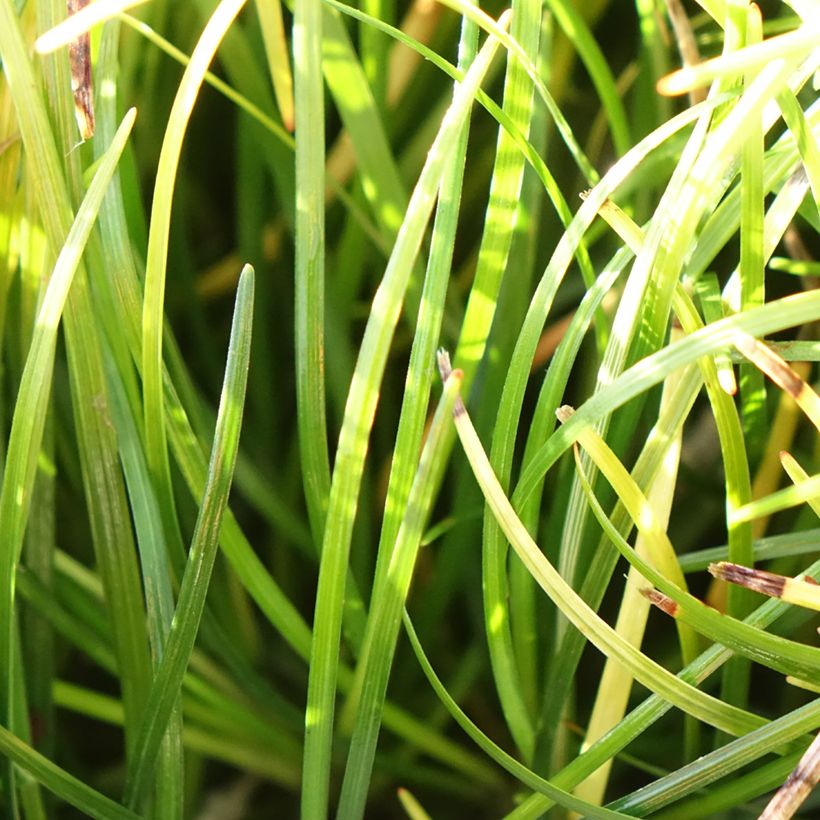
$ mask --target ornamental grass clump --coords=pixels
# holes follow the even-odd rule
[[[93,818],[434,817],[810,817],[819,810],[820,648],[816,631],[820,573],[817,382],[820,254],[820,4],[810,0],[761,8],[741,0],[486,3],[193,0],[0,0],[0,817]]]

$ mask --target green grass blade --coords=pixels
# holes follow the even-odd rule
[[[373,90],[374,98],[380,107],[384,105],[386,100],[387,82],[389,70],[389,54],[386,41],[380,37],[377,31],[365,24],[360,26],[360,35],[362,58],[362,66],[369,85]],[[364,0],[362,5],[367,12],[378,19],[391,19],[395,13],[395,4],[390,0]]]
[[[820,208],[820,147],[817,140],[812,134],[806,116],[793,93],[789,90],[778,97],[778,102],[783,118],[796,142],[810,183],[816,207]]]
[[[384,508],[385,513],[380,536],[371,594],[372,605],[389,592],[384,585],[397,537],[405,514],[417,464],[417,454],[421,450],[434,372],[430,366],[439,338],[450,276],[460,207],[469,124],[465,122],[456,142],[455,153],[444,174],[441,182],[417,326],[413,342]],[[459,51],[459,67],[465,71],[475,58],[478,35],[477,26],[464,20]],[[340,721],[343,730],[349,731],[358,706],[355,688],[346,702]],[[450,452],[453,438],[448,427],[443,434],[445,438],[444,450]],[[442,468],[432,483],[439,484]]]
[[[224,382],[206,485],[181,586],[175,614],[147,706],[133,766],[125,795],[125,804],[135,807],[140,800],[171,711],[178,694],[199,627],[218,546],[223,514],[226,509],[239,442],[250,352],[254,278],[252,268],[246,267],[239,282]]]
[[[703,788],[717,780],[731,775],[750,762],[758,759],[775,749],[782,752],[786,744],[815,729],[820,725],[820,702],[815,701],[797,709],[786,717],[771,721],[768,725],[733,741],[650,785],[614,802],[610,807],[627,812],[645,814],[652,812]],[[793,750],[790,755],[800,754],[800,750]]]
[[[763,306],[709,325],[633,365],[607,387],[583,404],[568,423],[562,426],[536,453],[516,488],[514,499],[524,501],[549,468],[574,440],[581,427],[592,422],[601,413],[614,409],[662,380],[669,372],[729,346],[736,330],[742,330],[759,337],[814,320],[820,313],[820,294],[806,293],[786,297]]]
[[[464,0],[442,0],[443,4],[448,6],[475,22],[488,33],[498,38],[501,42],[524,68],[532,81],[536,90],[547,108],[564,142],[589,185],[595,185],[599,180],[599,175],[584,154],[563,114],[548,90],[534,62],[522,46],[512,35],[502,31],[496,22],[478,7],[472,6]]]
[[[523,131],[505,111],[493,101],[491,97],[479,89],[476,96],[477,101],[492,115],[514,141],[543,184],[557,213],[565,226],[569,225],[572,215],[565,198],[549,169],[540,154],[526,137]],[[342,13],[379,29],[417,52],[453,79],[459,81],[463,81],[463,73],[441,57],[438,53],[428,48],[399,30],[361,12],[356,9],[333,0],[322,0],[328,5]],[[594,278],[594,271],[583,244],[574,249],[586,280],[590,285]],[[465,383],[469,391],[471,380],[472,362],[464,360],[463,364],[465,371]],[[473,331],[477,337],[481,338],[484,331],[479,328]],[[466,15],[465,20],[471,20],[471,15]]]
[[[446,385],[428,434],[406,505],[406,512],[394,544],[384,583],[380,588],[380,595],[373,598],[351,698],[358,705],[338,808],[339,817],[352,818],[363,817],[380,727],[385,696],[401,622],[401,614],[406,601],[420,543],[436,490],[434,462],[447,457],[445,430],[451,423],[450,419],[461,381],[458,377]]]
[[[740,275],[741,289],[741,311],[765,303],[763,165],[764,153],[762,119],[750,123],[744,135],[741,163]],[[741,408],[744,432],[751,464],[756,466],[761,456],[769,424],[766,399],[766,390],[762,373],[751,365],[741,365],[740,373]],[[747,14],[746,29],[747,44],[759,42],[762,36],[760,14],[756,8],[750,8]],[[736,589],[729,589],[728,594],[730,612],[738,614],[745,597]]]
[[[820,497],[820,475],[815,475],[806,480],[798,482],[794,486],[788,487],[738,508],[732,512],[731,523],[735,525],[744,524],[759,518],[769,517],[775,513],[798,505],[806,502],[810,502]]]
[[[36,778],[43,786],[88,816],[100,820],[137,820],[140,816],[101,794],[66,772],[25,744],[4,727],[0,726],[0,751],[31,776]]]
[[[20,386],[9,443],[0,504],[0,517],[9,547],[4,553],[3,573],[13,572],[19,556],[34,480],[37,457],[41,443],[52,377],[53,361],[59,323],[72,281],[107,188],[110,182],[136,117],[136,111],[132,108],[124,119],[96,174],[83,203],[78,212],[53,271],[38,317],[35,331]],[[3,589],[11,589],[10,581],[1,585]]]
[[[613,143],[617,154],[624,155],[633,144],[626,112],[621,96],[618,92],[615,79],[597,43],[593,37],[583,17],[572,3],[562,0],[549,0],[548,5],[558,24],[575,48],[590,76],[608,119]]]
[[[430,364],[434,357],[445,309],[446,292],[449,283],[461,200],[469,123],[465,123],[456,143],[455,154],[441,181],[421,302],[423,307],[420,313],[411,351],[406,386],[396,438],[393,461],[385,502],[385,515],[380,536],[373,585],[372,599],[379,597],[393,546],[400,527],[416,468],[415,456],[421,449],[423,432],[434,374]],[[474,24],[464,21],[459,51],[459,68],[464,72],[476,57],[478,30]]]
[[[302,813],[305,818],[320,818],[326,816],[329,785],[330,757],[342,608],[350,539],[370,426],[374,416],[378,392],[390,342],[413,265],[453,140],[460,130],[478,86],[498,45],[492,39],[484,47],[465,78],[443,123],[410,201],[404,223],[373,304],[352,383],[336,456],[319,576],[306,715],[306,738],[303,770]]]
[[[83,477],[95,548],[109,603],[117,602],[109,612],[118,656],[121,688],[126,709],[126,745],[131,741],[131,726],[136,724],[137,711],[141,708],[149,671],[147,650],[142,632],[142,602],[128,519],[116,457],[116,442],[105,407],[106,387],[103,378],[98,338],[92,320],[86,282],[82,270],[78,271],[68,299],[64,320]],[[37,187],[52,245],[56,247],[63,243],[68,226],[62,221],[68,196],[63,186],[53,189]],[[38,159],[45,168],[59,168],[60,160],[50,150],[50,142],[40,142]],[[38,116],[38,97],[27,92],[25,119]],[[63,136],[63,146],[72,144],[74,137],[72,117],[68,116],[61,120],[72,132]],[[65,96],[58,91],[53,99],[67,103]],[[39,8],[46,14],[55,10],[43,3]],[[59,183],[60,175],[58,171],[51,177]],[[57,17],[65,10],[57,5]]]
[[[720,288],[716,275],[708,271],[700,277],[695,284],[695,290],[705,323],[709,323],[717,321],[723,317]],[[718,373],[718,380],[724,391],[732,395],[736,392],[737,388],[734,372],[729,354],[722,353],[715,356],[715,363]]]
[[[324,15],[323,67],[325,78],[352,144],[360,170],[362,188],[373,212],[373,216],[383,235],[393,239],[401,226],[402,216],[407,208],[407,196],[387,136],[381,112],[352,46],[340,16],[324,2]]]
[[[468,302],[456,353],[456,363],[464,369],[469,386],[485,353],[503,277],[506,271],[517,220],[525,163],[506,132],[500,129],[484,230],[481,240],[475,278]],[[508,726],[525,760],[531,759],[534,746],[534,733],[521,690],[509,622],[506,562],[506,546],[495,532],[491,515],[486,510],[484,550],[482,554],[485,625],[496,686]],[[512,121],[526,136],[532,116],[533,98],[532,85],[525,69],[517,60],[508,63],[504,89],[504,109]],[[530,59],[536,61],[539,45],[541,5],[524,0],[512,4],[513,19],[511,35]]]
[[[295,222],[295,297],[297,413],[303,483],[313,538],[317,546],[321,542],[330,489],[330,465],[328,448],[324,374],[324,316],[325,238],[324,199],[325,195],[324,90],[322,79],[322,55],[323,11],[320,0],[299,0],[295,5],[294,28],[294,63],[296,138],[296,188],[297,192]]]
[[[437,695],[457,722],[480,747],[500,765],[529,787],[535,788],[559,805],[588,817],[605,819],[626,816],[608,809],[599,807],[578,798],[556,786],[550,781],[542,778],[514,759],[477,728],[448,693],[433,669],[420,643],[410,620],[405,611],[404,620],[405,628],[416,656],[427,678]]]

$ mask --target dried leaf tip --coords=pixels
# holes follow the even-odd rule
[[[715,577],[742,586],[772,597],[781,598],[786,583],[788,579],[783,576],[761,570],[747,567],[729,562],[721,562],[708,565],[708,570]]]
[[[672,617],[676,616],[678,609],[678,604],[666,595],[653,588],[641,588],[641,593],[649,602],[660,609],[668,615]]]
[[[90,46],[90,37],[87,31],[70,43],[68,48],[72,88],[75,104],[75,114],[79,130],[83,141],[89,140],[95,134],[95,121]],[[67,10],[70,16],[85,8],[89,4],[89,0],[67,0]]]
[[[572,416],[575,412],[575,409],[569,405],[563,405],[555,411],[556,416],[561,423],[566,423]]]
[[[449,353],[443,348],[439,348],[437,352],[437,362],[442,382],[446,382],[452,372],[452,368],[450,360]]]

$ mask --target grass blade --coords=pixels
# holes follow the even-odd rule
[[[250,351],[254,278],[252,268],[245,267],[238,289],[224,382],[207,480],[181,585],[176,611],[147,705],[142,730],[139,737],[134,765],[125,791],[125,803],[134,809],[140,800],[171,711],[178,694],[199,627],[218,546],[223,514],[227,505],[239,441]]]
[[[324,276],[325,237],[324,232],[325,153],[324,140],[324,94],[321,53],[323,25],[323,12],[320,0],[299,0],[295,6],[294,29],[295,114],[296,130],[296,188],[299,194],[296,202],[295,229],[296,259],[295,282],[297,406],[303,481],[312,533],[316,546],[321,542],[330,489],[330,465],[328,449],[324,375]]]
[[[484,47],[465,78],[443,123],[410,201],[405,222],[376,295],[357,363],[348,400],[335,463],[320,567],[309,680],[302,796],[302,815],[310,819],[326,816],[329,787],[330,757],[342,606],[350,540],[368,436],[374,413],[389,344],[414,262],[452,142],[469,110],[469,105],[497,47],[497,42],[491,39]]]

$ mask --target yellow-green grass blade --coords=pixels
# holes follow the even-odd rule
[[[83,34],[88,33],[91,28],[136,5],[146,2],[146,0],[108,0],[104,3],[93,3],[86,5],[49,30],[38,37],[35,43],[35,50],[41,54],[46,54],[68,45]]]
[[[655,350],[662,344],[667,328],[674,290],[680,276],[683,260],[694,240],[699,222],[713,206],[720,192],[711,186],[707,195],[704,181],[707,175],[710,179],[723,178],[739,148],[737,135],[747,124],[759,118],[765,104],[783,89],[793,71],[793,64],[775,63],[762,71],[739,98],[719,126],[711,132],[709,119],[702,118],[691,136],[651,221],[646,237],[626,285],[614,320],[609,344],[602,363],[598,389],[622,371],[628,360],[635,359]],[[560,569],[564,577],[573,578],[581,549],[585,517],[582,505],[578,503],[580,491],[576,483],[570,503],[573,512],[566,522],[562,539]],[[599,432],[605,437],[611,420],[606,416],[598,421]]]
[[[597,468],[605,475],[634,522],[642,521],[634,547],[638,552],[682,589],[686,589],[686,583],[670,541],[663,530],[668,524],[674,490],[677,483],[683,428],[679,428],[676,436],[672,438],[661,466],[646,495],[647,516],[640,515],[642,493],[639,487],[607,445],[591,431],[585,433],[600,449],[601,459],[589,451]],[[608,660],[601,676],[583,745],[588,747],[616,725],[625,714],[632,685],[631,677],[618,664]],[[649,613],[649,603],[641,597],[638,571],[631,567],[624,588],[615,628],[633,645],[640,647],[643,641]],[[609,767],[603,767],[576,790],[576,794],[595,803],[602,803],[609,775]],[[693,631],[687,627],[685,631],[678,630],[684,666],[693,661],[698,653],[698,644]],[[677,394],[676,387],[684,373],[677,373],[664,383],[659,416]],[[696,735],[690,742],[695,747]],[[639,518],[635,520],[634,512],[639,512]],[[690,736],[695,732],[687,726]]]
[[[760,337],[817,319],[820,314],[820,293],[809,292],[797,294],[773,301],[764,306],[712,323],[636,363],[579,408],[567,424],[562,426],[537,452],[517,485],[514,498],[523,502],[534,488],[539,480],[565,450],[575,441],[580,429],[590,423],[602,412],[610,412],[640,393],[661,382],[669,372],[731,345],[736,331],[741,329],[754,336]]]
[[[256,6],[263,38],[268,65],[281,118],[287,131],[293,130],[294,118],[293,81],[280,0],[256,0]]]
[[[556,451],[552,454],[557,458],[558,453],[558,444],[564,432],[565,428],[556,431],[556,433],[542,449],[540,454],[533,457],[533,461],[531,461],[527,471],[523,474],[516,492],[521,492],[521,497],[526,499],[526,490],[533,484],[530,484],[530,475],[535,476],[536,474],[533,469],[534,464],[536,464],[540,458],[544,454],[553,447],[556,447]],[[648,359],[644,360],[644,364],[648,364],[658,356],[664,357],[667,355],[679,345],[685,345],[687,340],[691,343],[692,339],[705,332],[699,330],[696,334],[692,334],[685,339],[679,341],[671,345],[664,350]],[[714,388],[709,394],[715,398],[720,392],[727,401],[730,398],[721,392],[718,388]],[[724,346],[730,337],[728,332],[724,338],[723,345],[716,345],[713,349],[719,349]],[[602,394],[597,394],[586,403],[589,404],[590,402],[597,403],[598,397]],[[608,388],[603,391],[605,393],[621,380],[619,378]],[[731,320],[722,320],[730,322],[738,320],[741,317],[735,317]],[[577,413],[569,423],[573,425],[574,419],[577,417]],[[720,327],[721,323],[720,322],[717,326],[713,325],[709,327]],[[551,455],[549,463],[553,463],[553,459]],[[698,357],[693,357],[689,361],[693,361]],[[743,315],[746,317],[755,313]],[[563,451],[563,446],[560,446],[560,451]],[[724,414],[724,418],[730,417]],[[732,451],[738,452],[736,448]],[[757,309],[760,311],[766,309]]]
[[[804,199],[808,183],[801,168],[794,166],[799,162],[796,147],[781,143],[781,149],[768,152],[765,158],[765,178],[764,189],[767,194],[779,188],[766,214],[764,228],[765,255],[767,259],[774,252],[784,233]],[[684,273],[685,281],[697,281],[739,228],[740,189],[737,185],[724,198],[706,222]],[[723,289],[722,298],[728,309],[736,312],[739,305],[739,274],[737,268],[729,278]],[[814,113],[820,113],[820,106]]]
[[[778,196],[767,218],[766,234],[767,252],[770,252],[774,247],[782,230],[788,222],[791,217],[785,215],[785,210],[792,214],[794,209],[802,197],[798,191],[794,190],[794,197],[791,193],[787,193],[787,189],[793,190],[793,186],[786,186],[782,192]],[[789,164],[785,162],[779,164],[773,163],[771,164],[780,169],[779,174],[788,173]],[[565,671],[568,667],[568,663],[566,656],[561,655],[562,660],[556,666]],[[784,214],[775,214],[781,202],[787,206],[784,210]],[[767,185],[771,185],[772,174],[768,174]],[[590,580],[595,574],[590,572],[587,576],[587,580]],[[555,701],[555,690],[552,690],[554,696],[550,699],[550,703]],[[728,207],[725,213],[730,214],[735,213]],[[525,458],[525,465],[524,476],[527,472],[527,462]],[[640,247],[641,241],[639,236],[636,247]],[[538,493],[532,493],[533,498],[537,499]],[[789,208],[788,205],[790,199],[793,207]],[[559,681],[563,682],[566,678],[562,676]],[[627,241],[633,241],[627,234]],[[586,595],[590,594],[588,590],[583,593]],[[576,650],[576,659],[578,655],[578,651]],[[697,254],[700,244],[696,250]],[[726,205],[731,204],[727,201]]]
[[[798,667],[804,670],[802,676],[811,679],[820,670],[820,650],[757,629],[707,606],[658,571],[635,551],[615,529],[592,491],[588,478],[579,467],[579,472],[586,497],[597,519],[615,547],[652,585],[661,591],[668,601],[651,594],[651,590],[646,587],[652,601],[712,640],[745,656],[785,674],[793,674]],[[588,443],[590,437],[585,435],[584,440]]]
[[[820,497],[820,474],[810,477],[794,485],[742,506],[732,512],[732,522],[737,524],[749,522],[757,518],[768,517],[777,512],[788,509],[803,503],[817,502]]]
[[[716,727],[735,733],[749,731],[762,725],[762,719],[743,710],[724,703],[682,681],[627,643],[587,605],[561,577],[524,528],[497,481],[463,404],[456,404],[454,415],[462,445],[484,494],[512,546],[538,583],[573,626],[583,632],[586,638],[609,657],[617,657],[632,673],[636,679],[686,712]],[[444,379],[449,375],[449,364],[445,358],[440,365]]]
[[[642,141],[610,169],[602,181],[588,195],[568,229],[564,232],[537,288],[518,338],[496,417],[493,448],[495,465],[511,464],[525,388],[529,377],[532,358],[548,313],[578,243],[603,203],[619,188],[631,169],[638,167],[655,148],[660,145],[686,123],[707,116],[715,102],[707,102],[670,121]],[[567,681],[566,668],[563,662],[555,666],[563,681]],[[527,496],[516,491],[516,508],[520,509]],[[562,560],[572,564],[570,552],[562,552]],[[532,463],[524,469],[524,476],[529,475],[532,467]],[[528,447],[530,458],[536,458],[536,451]],[[562,371],[554,370],[554,378],[561,379]],[[551,392],[557,402],[559,395]],[[557,387],[558,380],[550,386]]]
[[[670,709],[670,704],[656,695],[652,695],[629,714],[606,736],[580,755],[552,778],[554,783],[564,788],[571,788],[624,748]],[[731,651],[719,645],[714,645],[701,654],[696,661],[681,672],[679,676],[692,683],[700,682],[713,673],[733,655]],[[789,610],[789,605],[771,598],[755,610],[745,621],[747,625],[763,629]],[[539,817],[552,805],[552,801],[540,794],[534,794],[522,802],[519,808],[508,816],[519,819]],[[775,777],[770,786],[763,786],[755,794],[777,785],[791,769],[796,761],[797,757],[793,761],[785,763],[781,774]],[[816,561],[806,571],[810,576],[820,571],[820,561]],[[763,772],[759,770],[749,777],[761,779]]]
[[[600,206],[620,185],[627,170],[638,166],[654,148],[661,144],[686,123],[703,116],[713,103],[708,103],[703,107],[693,108],[680,118],[673,119],[641,142],[610,170],[604,179],[590,194],[582,205],[568,229],[563,235],[534,295],[517,343],[497,414],[493,450],[494,462],[499,470],[501,464],[511,464],[519,414],[534,352],[549,309],[579,241]],[[551,378],[560,380],[566,371],[550,369]],[[553,381],[550,388],[555,388],[559,381]]]
[[[802,754],[797,752],[758,766],[750,772],[736,775],[689,799],[658,814],[665,820],[688,820],[692,817],[708,817],[721,814],[735,806],[747,804],[781,785],[798,763]]]
[[[152,202],[146,265],[142,321],[142,342],[141,371],[143,386],[145,445],[146,455],[160,505],[166,539],[173,544],[177,527],[166,438],[163,389],[162,339],[163,335],[165,284],[172,203],[184,136],[205,74],[223,37],[246,0],[222,0],[205,27],[180,82],[169,117],[160,153]]]
[[[718,78],[729,78],[750,72],[762,72],[766,66],[785,60],[795,64],[809,55],[816,46],[817,40],[820,35],[820,26],[815,20],[802,25],[794,31],[772,37],[764,41],[706,61],[696,66],[683,68],[664,78],[658,85],[659,92],[663,94],[682,94],[692,88],[703,86]]]
[[[713,407],[724,459],[727,488],[727,501],[730,517],[732,510],[750,498],[751,491],[748,465],[745,460],[743,441],[732,404],[725,391],[718,388],[721,376],[715,371],[716,365],[710,360],[704,360],[701,364],[705,382]],[[640,229],[616,206],[609,204],[602,214],[635,250],[639,250],[643,240]],[[703,326],[684,288],[677,287],[675,293],[675,309],[684,330],[691,333]],[[730,525],[730,550],[746,559],[750,558],[750,545],[751,531],[733,530]],[[730,609],[735,615],[738,604],[736,599]],[[760,238],[762,243],[762,225]]]
[[[809,476],[793,456],[786,452],[780,452],[780,458],[782,466],[793,483],[796,484],[801,481],[807,480]],[[808,504],[818,517],[820,517],[820,503],[809,499]]]
[[[740,353],[762,373],[779,387],[783,394],[789,397],[819,432],[820,430],[820,397],[797,371],[791,367],[766,344],[746,334],[738,333],[734,345]]]

